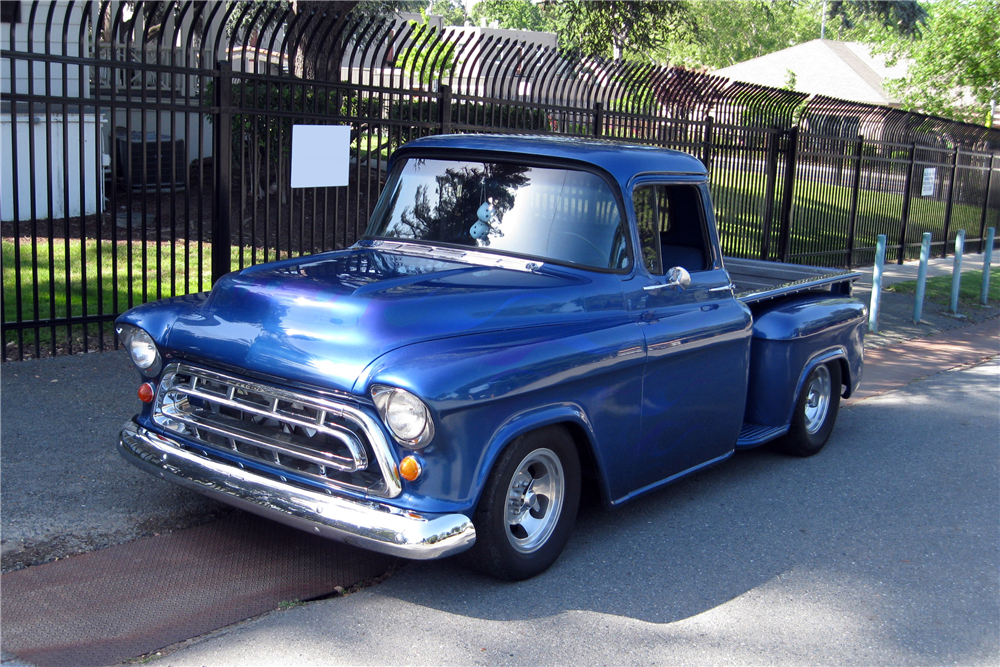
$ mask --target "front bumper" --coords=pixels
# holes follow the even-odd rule
[[[149,430],[130,420],[122,429],[118,446],[119,453],[130,463],[149,473],[239,508],[321,536],[382,553],[413,559],[432,559],[464,551],[475,543],[475,530],[469,518],[461,514],[441,514],[429,515],[403,510],[375,501],[361,501],[309,491],[241,469],[218,463],[183,449],[175,439]]]

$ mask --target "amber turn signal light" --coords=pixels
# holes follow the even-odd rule
[[[138,390],[138,396],[141,401],[145,403],[151,403],[155,396],[155,389],[151,383],[143,383]]]
[[[399,468],[399,472],[400,476],[409,481],[414,481],[418,479],[422,472],[422,467],[417,459],[413,456],[407,456],[400,461]]]

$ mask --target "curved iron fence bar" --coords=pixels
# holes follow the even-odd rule
[[[539,95],[539,91],[543,90],[545,80],[547,73],[551,68],[557,57],[556,50],[545,47],[540,47],[537,51],[537,55],[533,60],[525,77],[531,84],[528,101],[540,103],[542,99]]]
[[[340,28],[334,38],[334,44],[342,45],[336,50],[331,49],[331,63],[327,66],[329,72],[335,69],[338,73],[337,80],[341,79],[340,71],[350,38],[345,35],[358,35],[354,38],[355,44],[347,61],[348,71],[348,81],[353,83],[353,71],[358,45],[362,46],[361,55],[357,65],[359,70],[358,77],[358,85],[364,85],[364,67],[370,51],[374,46],[376,55],[380,44],[380,39],[384,36],[383,29],[386,23],[375,19],[375,17],[369,17],[367,21],[356,19],[352,21],[343,21]],[[374,61],[369,63],[369,86],[373,83]],[[333,63],[339,60],[338,64]]]
[[[501,49],[501,54],[497,66],[500,72],[496,79],[500,84],[500,88],[498,97],[505,97],[512,100],[517,96],[512,89],[517,83],[513,78],[509,76],[511,71],[516,65],[519,59],[519,54],[522,53],[525,46],[525,42],[518,40],[512,40]],[[508,125],[510,115],[508,112]]]
[[[351,21],[350,14],[337,14],[335,18],[330,18],[325,22],[329,24],[319,41],[316,49],[326,51],[329,56],[324,60],[322,70],[317,66],[317,78],[320,78],[320,71],[326,75],[323,79],[329,79],[334,72],[336,79],[340,80],[341,70],[341,65],[346,48],[346,44],[340,40],[340,36],[344,29]],[[329,47],[324,49],[329,39]],[[321,25],[317,27],[317,32],[321,29]],[[363,67],[363,57],[361,66]]]
[[[538,83],[533,84],[532,89],[533,97],[533,101],[540,104],[548,103],[552,83],[555,79],[555,75],[563,61],[557,49],[546,48],[544,57],[539,61],[537,78]]]
[[[467,79],[465,79],[465,69],[471,54],[475,53],[475,46],[485,38],[481,33],[477,39],[472,32],[466,34],[465,38],[456,56],[454,65],[450,73],[448,85],[452,88],[453,94],[457,94],[466,95],[470,94],[467,88]],[[458,69],[457,85],[456,83],[455,69]]]
[[[497,98],[497,86],[500,82],[499,77],[495,74],[499,69],[502,63],[503,54],[512,40],[509,37],[501,41],[499,39],[493,42],[493,48],[490,53],[490,57],[486,62],[485,78],[490,80],[489,97],[493,98]]]
[[[452,77],[456,64],[452,57],[460,42],[459,32],[453,29],[445,39],[447,45],[444,50],[438,53],[432,66],[432,71],[437,71],[437,77],[439,85],[443,85],[446,68],[449,79]],[[440,57],[440,66],[437,62]]]
[[[305,28],[298,28],[299,24],[309,21],[307,15],[303,12],[292,11],[293,16],[284,28],[284,34],[279,51],[287,59],[289,64],[288,71],[288,76],[295,77],[297,58],[300,43],[305,33]]]
[[[439,30],[435,26],[430,29],[429,43],[421,50],[426,53],[420,68],[420,84],[424,85],[425,80],[430,85],[434,71],[433,65],[430,70],[430,76],[428,76],[428,66],[432,64],[430,56],[441,49],[445,43],[444,34],[444,28]]]
[[[271,30],[271,34],[266,49],[263,54],[267,65],[265,68],[264,74],[269,72],[275,53],[275,47],[278,37],[281,32],[277,27],[284,25],[288,15],[291,11],[291,7],[284,7],[276,4],[268,15],[264,22],[265,31],[260,34],[264,34],[269,26]],[[285,70],[281,62],[288,62],[286,54],[279,48],[277,55],[277,70],[280,75]],[[255,64],[255,73],[259,73],[260,55],[259,50]],[[280,20],[275,18],[278,12],[281,12]],[[258,40],[258,49],[261,42]]]

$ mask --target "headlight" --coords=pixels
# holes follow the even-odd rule
[[[381,385],[374,385],[371,389],[372,397],[382,419],[394,437],[402,445],[415,450],[427,445],[434,436],[434,427],[428,407],[418,398],[407,390]]]
[[[158,374],[162,365],[160,357],[154,341],[148,333],[137,327],[121,323],[116,330],[120,340],[128,351],[132,361],[144,375],[152,377]]]

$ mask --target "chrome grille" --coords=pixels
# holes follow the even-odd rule
[[[153,412],[154,423],[200,446],[191,448],[215,460],[253,462],[263,464],[284,481],[290,481],[282,472],[325,487],[337,486],[381,496],[393,496],[399,493],[399,480],[387,443],[378,427],[367,414],[351,405],[264,385],[185,364],[172,364],[166,371],[160,384]]]

